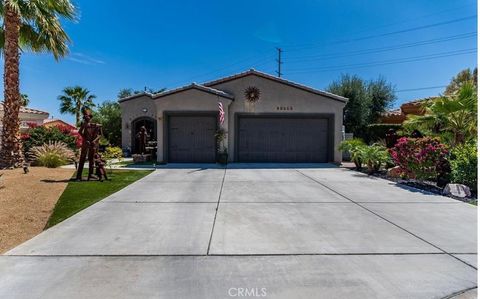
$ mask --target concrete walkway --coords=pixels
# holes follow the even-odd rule
[[[477,280],[477,208],[449,198],[427,194],[355,172],[325,164],[280,165],[232,164],[227,169],[194,165],[175,165],[157,170],[148,176],[0,256],[0,298],[268,298],[448,298],[453,294],[474,296]]]

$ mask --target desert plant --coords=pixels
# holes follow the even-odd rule
[[[437,166],[448,153],[447,147],[440,142],[438,138],[427,137],[419,138],[411,138],[401,137],[395,146],[389,150],[391,156],[396,165],[400,167],[405,176],[421,180],[436,180],[438,174],[437,171]]]
[[[44,144],[40,146],[36,146],[31,149],[31,155],[36,163],[36,164],[50,168],[56,168],[69,162],[74,161],[75,155],[73,151],[63,142],[56,141],[54,142],[49,142],[48,144]]]
[[[473,138],[477,135],[477,93],[473,83],[467,82],[461,86],[459,90],[452,95],[441,97],[425,103],[425,115],[420,116],[410,115],[407,120],[403,125],[407,130],[413,128],[418,129],[423,132],[442,137],[444,141],[454,145],[461,144]]]
[[[373,174],[379,171],[382,165],[388,161],[389,157],[387,149],[383,146],[378,144],[374,144],[370,146],[363,146],[359,147],[359,154],[362,161],[364,163],[367,165],[368,171],[369,174]]]
[[[66,144],[70,149],[76,151],[81,143],[81,138],[78,133],[78,132],[70,130],[70,129],[64,126],[55,126],[51,127],[37,126],[32,125],[26,133],[22,134],[21,138],[23,147],[24,153],[28,153],[33,147],[54,142],[62,142]]]
[[[476,142],[470,142],[463,145],[459,145],[452,150],[450,162],[452,171],[451,176],[452,182],[457,183],[463,184],[469,186],[472,190],[477,191],[477,147]]]
[[[356,169],[359,170],[362,168],[362,161],[360,153],[361,148],[366,146],[362,139],[356,138],[348,140],[346,140],[342,141],[339,147],[339,150],[347,152],[350,154],[351,161],[355,162]]]
[[[68,53],[68,46],[69,38],[62,27],[64,19],[71,20],[76,19],[76,9],[69,0],[55,1],[29,0],[6,0],[0,2],[0,10],[2,21],[0,32],[0,47],[4,62],[4,100],[3,127],[1,136],[0,159],[0,166],[12,167],[18,167],[23,163],[19,130],[19,113],[22,102],[20,91],[20,74],[19,70],[20,60],[20,53],[24,51],[41,52],[51,52],[57,60]]]

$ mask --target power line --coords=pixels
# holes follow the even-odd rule
[[[444,88],[448,85],[441,85],[439,86],[434,86],[426,87],[414,88],[398,90],[394,91],[397,93],[405,92],[416,91],[424,90],[435,89]]]
[[[419,26],[390,32],[356,38],[336,41],[337,42],[331,42],[330,45],[342,44],[347,43],[365,40],[394,35],[415,31],[441,26],[445,25],[464,21],[472,19],[476,19],[477,15],[472,15],[470,16],[464,17],[436,23]],[[295,48],[288,50],[288,52],[293,51],[304,50],[305,48],[300,47],[295,49]]]
[[[249,56],[247,58],[236,60],[232,63],[223,66],[214,70],[199,74],[193,76],[183,80],[174,82],[169,84],[170,86],[174,86],[186,83],[189,83],[193,81],[201,81],[201,79],[208,77],[212,77],[211,75],[215,74],[218,78],[218,74],[226,70],[232,69],[232,67],[239,65],[244,65],[250,62],[249,67],[252,67],[267,60],[267,59],[271,59],[270,53],[269,55],[258,56],[259,52],[257,54]],[[271,49],[262,51],[258,51],[261,53],[265,53]]]
[[[446,42],[455,40],[468,38],[477,36],[477,31],[445,37],[426,40],[409,43],[400,44],[396,45],[383,47],[366,49],[354,51],[350,51],[341,53],[331,53],[320,55],[316,55],[300,57],[288,59],[288,61],[293,63],[310,61],[323,60],[346,57],[368,54],[384,52],[402,49],[421,46],[433,44]]]
[[[453,51],[418,56],[401,58],[390,60],[379,61],[366,63],[351,64],[334,66],[330,66],[319,68],[294,69],[288,73],[303,73],[315,71],[319,72],[328,71],[335,71],[347,69],[358,68],[362,68],[366,67],[375,66],[395,64],[404,63],[427,60],[446,57],[474,53],[476,54],[477,48],[472,48],[468,49],[465,49]]]
[[[467,7],[472,6],[476,7],[476,3],[470,3],[464,5],[458,6],[448,9],[437,11],[426,15],[422,15],[417,17],[412,18],[408,18],[394,22],[385,24],[381,24],[376,26],[369,26],[361,28],[351,33],[355,36],[361,33],[376,31],[379,29],[390,27],[396,25],[408,23],[412,21],[416,21],[420,19],[424,19],[433,16],[440,15],[461,9]],[[316,47],[313,45],[318,45],[318,43],[313,42],[306,44],[293,44],[295,43],[284,44],[287,48],[287,52],[289,46],[298,47]]]

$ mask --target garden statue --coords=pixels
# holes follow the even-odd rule
[[[92,116],[91,111],[87,110],[83,110],[83,121],[80,126],[79,134],[82,138],[82,142],[80,156],[77,171],[76,179],[81,182],[82,178],[82,174],[86,158],[88,153],[89,168],[88,177],[88,181],[93,177],[94,167],[94,155],[96,152],[99,140],[102,134],[102,130],[101,125],[91,122]]]
[[[95,153],[94,158],[95,166],[96,170],[96,174],[98,178],[101,182],[103,182],[103,178],[108,181],[107,173],[105,168],[106,162],[101,156],[99,153]]]
[[[395,130],[391,128],[387,131],[385,138],[386,142],[386,147],[389,148],[393,148],[395,145],[397,141],[398,136],[397,135]]]
[[[140,132],[138,132],[136,137],[137,137],[139,147],[138,148],[137,153],[142,155],[146,153],[146,147],[148,139],[148,137],[149,137],[145,126],[143,126],[140,128]]]
[[[411,138],[422,138],[423,136],[423,135],[419,130],[415,129],[416,130],[413,130],[411,134]]]

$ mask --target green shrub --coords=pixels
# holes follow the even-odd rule
[[[39,146],[50,143],[57,142],[61,142],[65,144],[70,149],[75,151],[80,145],[80,139],[81,139],[76,131],[73,131],[66,127],[62,126],[45,127],[43,126],[33,126],[28,129],[27,133],[22,134],[21,138],[24,152],[27,153],[34,147]]]
[[[397,131],[401,128],[401,124],[370,124],[365,127],[365,128],[359,135],[365,142],[369,144],[373,142],[377,142],[381,140],[385,139],[387,132],[391,129]]]
[[[64,165],[72,161],[74,161],[75,157],[74,152],[68,148],[66,144],[62,142],[57,141],[46,144],[40,146],[36,146],[31,149],[31,154],[34,159],[36,164],[50,168],[56,168],[62,165]]]
[[[102,156],[105,160],[109,160],[116,159],[121,160],[123,157],[123,152],[121,148],[119,147],[106,147],[105,151],[102,155]]]
[[[383,164],[385,164],[389,159],[388,150],[383,146],[378,144],[374,144],[370,146],[363,146],[359,147],[361,161],[366,164],[368,169],[368,173],[371,174],[378,172]]]
[[[472,190],[477,191],[477,147],[476,142],[471,142],[461,145],[455,147],[452,151],[450,161],[452,173],[451,174],[452,182],[457,183],[463,184],[469,186]]]
[[[350,154],[351,161],[355,163],[357,170],[360,170],[362,166],[362,162],[360,154],[360,151],[362,147],[366,146],[362,139],[356,138],[348,140],[346,140],[342,141],[339,147],[339,150],[347,152]]]

